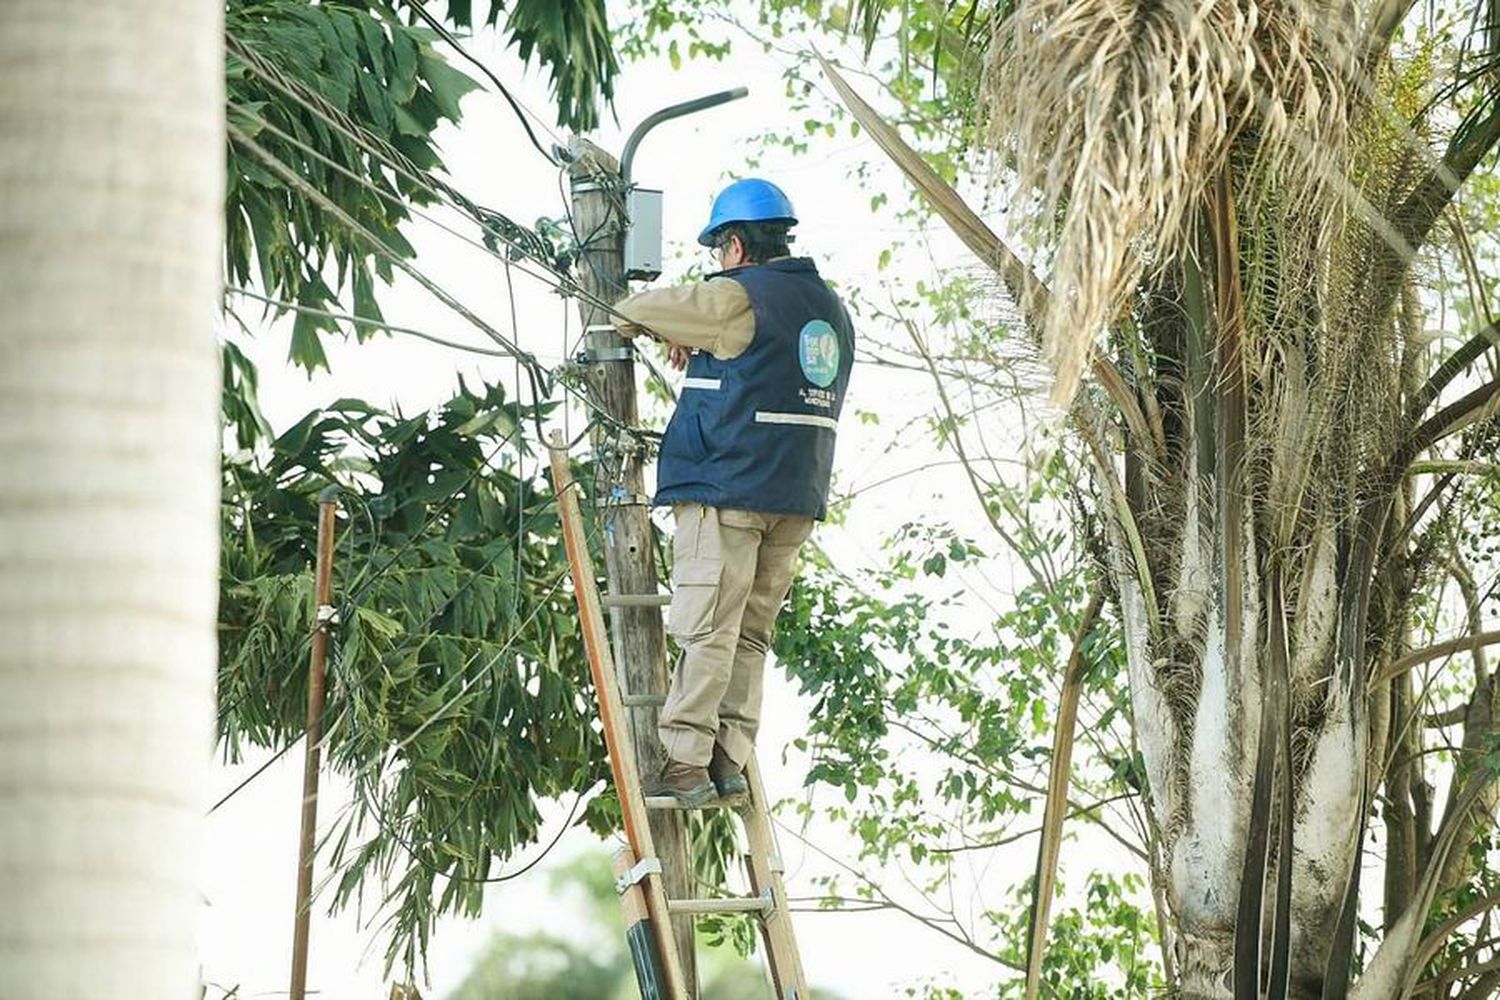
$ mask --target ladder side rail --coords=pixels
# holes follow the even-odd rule
[[[752,752],[744,767],[750,793],[748,803],[740,812],[748,847],[744,858],[752,894],[770,894],[772,909],[760,920],[770,969],[778,1000],[811,1000],[792,925],[788,899],[782,875],[784,867],[769,816],[767,800],[756,757]]]
[[[613,866],[617,889],[625,916],[627,943],[642,1000],[665,1000],[664,972],[661,964],[658,933],[652,923],[642,886],[633,880],[632,875],[638,859],[628,846],[620,849],[614,857]]]
[[[596,688],[603,731],[628,843],[637,858],[657,858],[642,794],[640,780],[604,622],[593,566],[582,526],[577,491],[559,433],[553,431],[550,444],[553,484],[561,513],[563,532],[591,675]],[[687,1000],[687,994],[661,874],[648,874],[643,881],[647,906],[665,974],[669,996],[675,1000]]]

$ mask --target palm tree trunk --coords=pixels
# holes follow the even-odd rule
[[[213,323],[220,269],[223,186],[221,5],[192,0],[12,0],[0,7],[0,501],[0,919],[0,963],[5,982],[32,996],[62,998],[118,994],[165,999],[198,996],[193,928],[198,901],[193,861],[203,808],[200,784],[210,755],[217,556],[217,381]]]

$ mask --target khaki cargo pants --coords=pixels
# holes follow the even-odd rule
[[[684,764],[707,766],[716,741],[738,765],[747,761],[759,724],[764,665],[775,621],[793,578],[798,551],[812,531],[813,519],[800,516],[770,515],[693,503],[675,505],[676,532],[674,540],[673,599],[668,613],[667,630],[682,647],[665,705],[659,717],[659,736],[669,757]]]

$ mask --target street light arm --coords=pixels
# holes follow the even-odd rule
[[[648,116],[631,133],[624,146],[620,163],[621,178],[628,187],[630,182],[632,162],[638,145],[651,129],[668,120],[711,108],[747,96],[749,90],[745,87],[737,87],[732,89],[700,97],[664,108]]]

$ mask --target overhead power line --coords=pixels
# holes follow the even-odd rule
[[[237,112],[372,192],[498,258],[508,268],[513,265],[565,295],[589,301],[618,318],[618,312],[580,287],[552,256],[551,245],[497,211],[489,210],[415,165],[398,150],[286,76],[254,52],[232,39],[228,42],[252,72],[370,155],[444,204],[473,219],[488,239],[480,242],[424,212],[248,109],[234,104]],[[622,425],[590,397],[586,383],[572,385],[520,347],[513,297],[509,338],[484,321],[415,264],[400,257],[302,174],[299,167],[283,161],[243,129],[230,126],[230,140],[269,167],[278,177],[370,246],[371,252],[388,259],[498,345],[494,348],[476,347],[378,319],[293,303],[239,287],[230,291],[281,308],[412,336],[449,348],[486,356],[510,358],[533,379],[534,412],[557,385],[579,400],[593,415],[580,438],[602,424],[615,435],[643,439],[651,435]],[[477,682],[492,671],[530,628],[567,576],[560,574],[524,621],[519,623],[499,650],[486,657],[483,648],[475,650],[458,672],[458,690],[422,723],[419,731],[443,719]],[[375,817],[421,866],[430,864],[418,848],[404,839],[401,831],[388,826],[377,802],[371,802],[370,770],[387,766],[384,760],[370,762],[352,775],[362,799]],[[352,610],[397,561],[393,559],[370,571],[342,603],[342,621],[352,620]],[[478,879],[447,872],[445,877],[463,881],[500,882],[526,872],[553,848],[573,819],[584,797],[579,795],[560,831],[537,857],[515,872]],[[217,810],[272,765],[299,740],[295,737],[215,804]],[[416,632],[422,632],[483,574],[488,562],[442,603]],[[343,683],[352,684],[341,655],[334,656],[333,676]],[[355,723],[347,705],[328,731]],[[529,519],[518,505],[518,547],[523,541]],[[608,461],[596,470],[600,479],[612,479]],[[450,504],[473,481],[473,476],[447,499]],[[499,253],[490,240],[506,247],[514,256]]]
[[[382,240],[330,198],[233,123],[228,123],[227,130],[231,141],[248,151],[289,184],[354,233],[366,241],[374,252],[402,270],[450,308],[457,312],[497,344],[509,355],[529,367],[539,367],[535,358],[466,307],[404,257],[390,249]]]
[[[294,80],[288,78],[259,55],[232,38],[228,42],[252,72],[422,190],[472,218],[487,236],[507,245],[521,257],[542,267],[556,278],[554,282],[523,267],[523,271],[565,295],[576,297],[614,318],[630,321],[612,305],[582,287],[550,257],[550,250],[536,234],[497,211],[478,204],[452,186],[432,176],[381,137],[370,132]],[[286,138],[379,196],[477,246],[481,246],[361,176],[297,139]],[[285,136],[284,132],[250,110],[236,104],[237,111]],[[565,200],[563,201],[576,242],[579,238]],[[602,224],[580,244],[586,246],[597,234]],[[502,260],[506,260],[486,245],[481,248]],[[597,176],[602,184],[612,179],[602,173]]]
[[[559,385],[592,412],[597,419],[615,425],[618,421],[579,387],[559,378],[516,342],[501,335],[423,271],[390,249],[381,239],[340,209],[334,201],[260,144],[233,125],[228,126],[231,138],[368,243],[374,253],[390,260],[440,300],[505,348],[505,354],[521,362],[532,382],[534,396],[539,400],[550,397],[553,385]],[[411,208],[396,195],[374,184],[309,146],[296,143],[360,185],[501,261],[508,266],[515,263],[485,244],[474,240],[419,209]],[[514,242],[510,235],[491,226],[478,215],[474,217],[482,228],[558,277],[556,282],[523,267],[523,272],[565,295],[573,295],[590,302],[598,301],[549,261],[536,256],[533,251]],[[412,182],[425,186],[441,201],[443,194],[413,173]],[[648,431],[619,427],[638,438],[650,438]],[[259,121],[265,121],[237,104],[236,109]],[[600,302],[601,307],[618,316],[616,311]],[[394,169],[405,172],[399,165],[386,161]],[[285,135],[268,122],[266,127]],[[359,136],[349,133],[358,142]]]
[[[513,95],[510,89],[479,59],[467,51],[459,41],[441,22],[426,11],[419,2],[411,2],[408,7],[442,37],[460,56],[480,70],[501,93],[521,123],[532,145],[550,163],[557,165],[557,158],[541,144],[532,128],[528,117],[529,111]],[[530,114],[540,122],[540,117]]]
[[[327,310],[300,304],[269,296],[238,286],[226,286],[225,293],[253,299],[277,308],[366,327],[410,336],[458,351],[497,358],[512,359],[512,355],[506,351],[452,341],[416,328],[390,323],[386,320]]]

